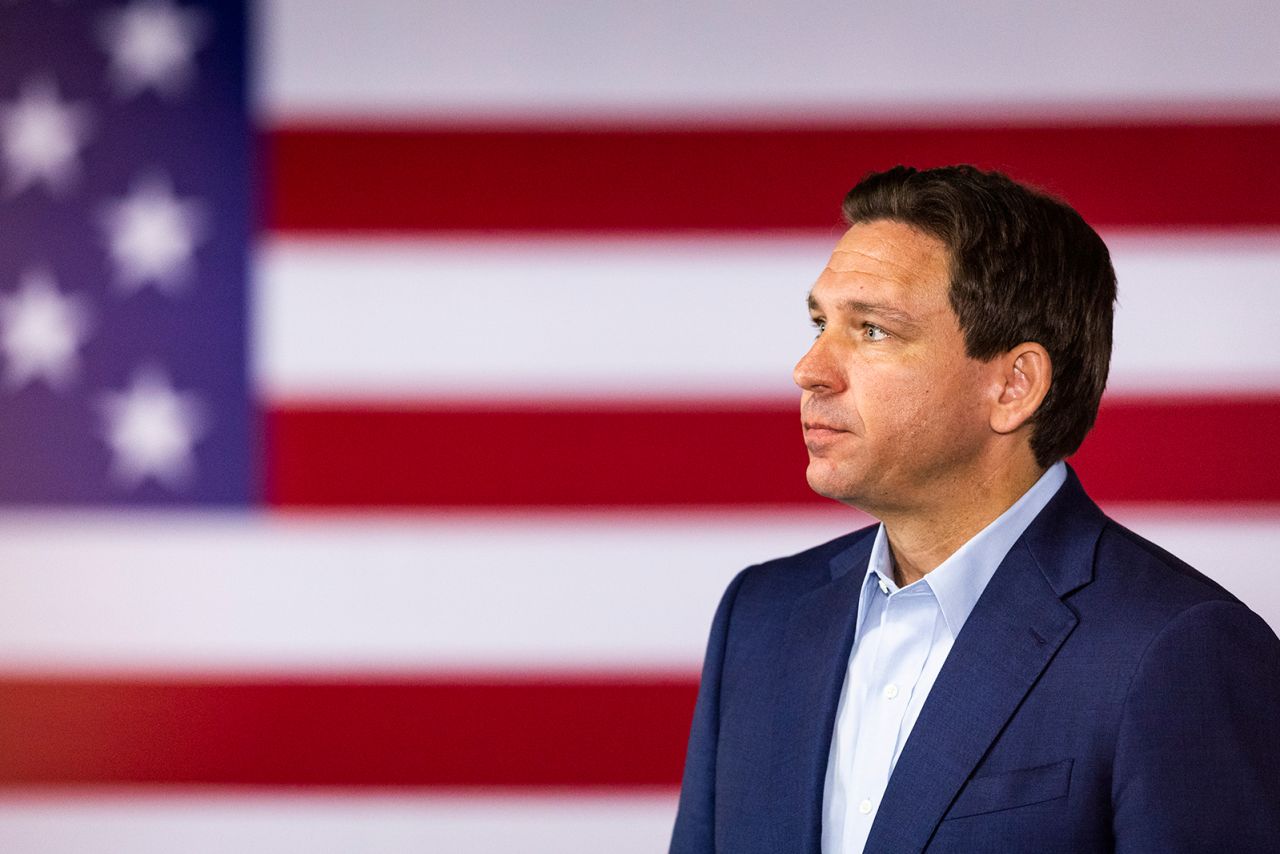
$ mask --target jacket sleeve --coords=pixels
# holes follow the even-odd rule
[[[743,570],[730,584],[723,595],[712,622],[690,734],[678,808],[669,854],[712,854],[714,847],[715,784],[720,715],[720,686],[731,613],[736,595],[747,570]]]
[[[1117,739],[1112,792],[1116,852],[1280,852],[1280,640],[1261,618],[1237,601],[1211,601],[1198,604],[1176,615],[1153,639],[1139,664],[1126,698]]]

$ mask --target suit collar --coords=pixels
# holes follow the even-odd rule
[[[958,636],[924,704],[892,774],[866,846],[867,852],[917,852],[923,850],[949,805],[1045,667],[1078,622],[1073,611],[1061,602],[1040,571],[1024,541],[1018,542],[1002,563]]]
[[[1097,505],[1086,494],[1074,470],[1067,465],[1067,479],[1057,493],[1024,534],[1023,540],[1048,584],[1059,598],[1064,598],[1072,592],[1092,580],[1097,541],[1108,520]]]
[[[979,600],[954,645],[929,694],[893,772],[865,850],[869,852],[922,852],[949,806],[1031,688],[1078,623],[1076,612],[1061,599],[1092,579],[1095,548],[1106,518],[1084,492],[1073,471],[1067,481],[1009,552]]]
[[[927,588],[935,597],[952,638],[957,636],[1005,556],[1065,483],[1067,475],[1066,463],[1057,463],[1045,471],[1037,481],[1009,507],[914,585]],[[891,592],[898,589],[893,576],[892,563],[886,529],[882,523],[877,530],[866,572],[869,579],[882,578]],[[864,595],[857,619],[863,620],[870,597]]]
[[[1028,691],[1076,625],[1076,615],[1060,599],[1092,579],[1093,552],[1106,519],[1084,492],[1070,468],[1066,482],[1013,546],[974,607],[932,689],[895,768],[866,847],[867,852],[922,851],[947,808]],[[836,711],[854,637],[859,599],[873,540],[870,529],[828,562],[832,581],[801,597],[792,610],[780,653],[779,693],[771,772],[777,787],[777,840],[785,849],[818,852],[820,845],[823,787]]]
[[[1019,540],[1026,543],[1047,581],[1058,596],[1063,597],[1091,580],[1093,571],[1093,553],[1098,537],[1107,521],[1105,515],[1085,492],[1073,468],[1067,464],[1065,481],[1028,527]],[[830,559],[829,566],[833,581],[851,571],[866,572],[877,526],[863,529],[864,536]]]
[[[848,573],[853,572],[861,577],[867,568],[875,537],[880,526],[876,524],[862,529],[858,533],[862,534],[851,545],[834,555],[828,562],[832,580],[836,580]]]
[[[867,566],[875,528],[868,528],[848,547],[829,560],[834,579],[802,596],[791,609],[781,648],[771,765],[769,775],[777,807],[772,850],[818,852],[820,844],[823,786],[838,702],[854,637],[860,593],[866,575],[852,569]],[[796,840],[805,842],[797,849]]]

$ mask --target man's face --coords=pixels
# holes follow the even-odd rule
[[[940,241],[912,227],[892,221],[875,221],[853,225],[838,242],[830,261],[810,292],[810,309],[819,335],[794,370],[794,381],[803,389],[801,413],[810,460],[806,476],[815,492],[878,514],[927,507],[931,497],[951,492],[976,472],[984,445],[991,437],[987,410],[997,379],[990,365],[968,358],[958,321],[948,301],[949,253]]]

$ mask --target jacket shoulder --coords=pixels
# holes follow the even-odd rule
[[[852,552],[869,551],[878,525],[873,524],[794,554],[776,558],[748,567],[741,574],[741,586],[738,597],[761,597],[777,603],[799,596],[831,581],[833,568],[832,563]]]
[[[1108,519],[1099,541],[1095,564],[1096,580],[1105,583],[1123,583],[1153,603],[1178,611],[1209,601],[1239,602],[1238,598],[1221,585],[1173,554],[1113,520]]]
[[[1063,600],[1080,616],[1082,624],[1102,633],[1111,649],[1128,648],[1137,653],[1166,629],[1177,631],[1193,615],[1216,615],[1221,619],[1263,623],[1260,617],[1223,586],[1168,551],[1109,518],[1097,542],[1092,581]]]

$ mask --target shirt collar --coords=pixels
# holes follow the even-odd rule
[[[919,589],[923,593],[931,593],[936,599],[953,638],[957,636],[998,567],[1018,539],[1066,480],[1066,465],[1060,461],[1052,466],[1008,509],[964,544],[941,564],[922,578],[902,589],[903,593]],[[862,624],[868,598],[886,589],[892,594],[900,590],[895,583],[885,527],[882,523],[876,532],[860,599],[858,621]]]

